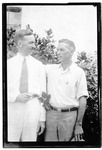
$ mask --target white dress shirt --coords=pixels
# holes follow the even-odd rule
[[[26,58],[26,59],[28,71],[28,93],[37,94],[40,96],[41,96],[43,90],[44,92],[46,88],[45,72],[44,69],[43,64],[31,56],[30,55],[24,58]],[[7,61],[7,80],[8,90],[7,88],[8,94],[8,102],[15,102],[16,97],[20,94],[19,87],[20,83],[20,79],[22,64],[24,57],[23,57],[18,53],[17,55]],[[45,110],[42,106],[41,113],[41,120],[44,121],[45,119]]]
[[[72,63],[72,65],[65,70],[60,66],[62,65],[57,64],[47,65],[45,66],[46,70],[46,73],[48,77],[48,93],[52,95],[51,96],[50,102],[52,106],[58,107],[60,108],[70,106],[79,106],[79,98],[82,96],[88,96],[87,86],[85,74],[83,70],[76,65],[78,64]]]

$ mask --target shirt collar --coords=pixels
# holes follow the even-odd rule
[[[19,53],[17,53],[17,58],[18,56],[19,61],[23,62],[24,58],[27,60],[28,59],[30,55],[29,55],[25,57],[23,56]]]
[[[72,62],[72,64],[64,70],[63,69],[60,63],[59,65],[59,69],[61,69],[62,73],[65,73],[69,71],[73,68],[74,64],[74,62]]]

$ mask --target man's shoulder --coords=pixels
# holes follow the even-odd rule
[[[16,55],[12,57],[7,60],[7,63],[10,64],[14,63],[16,61],[17,57],[17,55]]]
[[[46,65],[45,66],[46,72],[48,73],[52,72],[51,73],[53,72],[54,73],[56,69],[57,71],[57,69],[59,65],[57,64],[48,64]]]
[[[54,69],[58,67],[60,65],[56,64],[47,64],[46,67],[52,69],[50,68]]]
[[[84,72],[83,68],[76,63],[73,63],[74,69],[81,73]]]
[[[29,56],[30,60],[36,63],[41,63],[41,62],[32,56]]]
[[[41,65],[42,66],[43,65],[42,62],[31,56],[29,56],[29,57],[32,62],[33,63],[37,65]]]

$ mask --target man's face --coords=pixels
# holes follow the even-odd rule
[[[32,35],[27,35],[29,36],[25,36],[23,39],[22,41],[21,39],[21,47],[20,52],[27,56],[28,55],[32,53],[34,49],[33,50],[34,46],[34,36]]]
[[[64,43],[59,43],[57,49],[58,59],[60,62],[70,59],[72,56],[74,51],[70,50],[68,44]]]

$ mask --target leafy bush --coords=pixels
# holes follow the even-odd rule
[[[83,68],[86,74],[87,83],[88,87],[89,97],[87,100],[87,106],[86,111],[84,116],[83,125],[85,136],[86,137],[84,137],[86,141],[95,142],[95,143],[98,142],[99,138],[99,105],[98,92],[98,88],[97,71],[97,62],[96,58],[98,57],[94,56],[96,57],[91,56],[87,56],[85,52],[80,52],[82,53],[78,53],[77,60],[78,60],[77,63],[81,68]]]
[[[52,30],[50,29],[44,32],[46,32],[46,37],[40,38],[38,34],[34,33],[35,43],[35,48],[33,54],[32,53],[33,57],[34,57],[41,61],[45,64],[50,63],[55,63],[59,60],[57,60],[57,56],[55,52],[54,53],[55,46],[53,38]]]
[[[8,59],[12,57],[17,53],[17,49],[15,45],[14,38],[14,36],[16,32],[17,31],[13,28],[9,28],[11,29],[7,29],[7,57]]]

